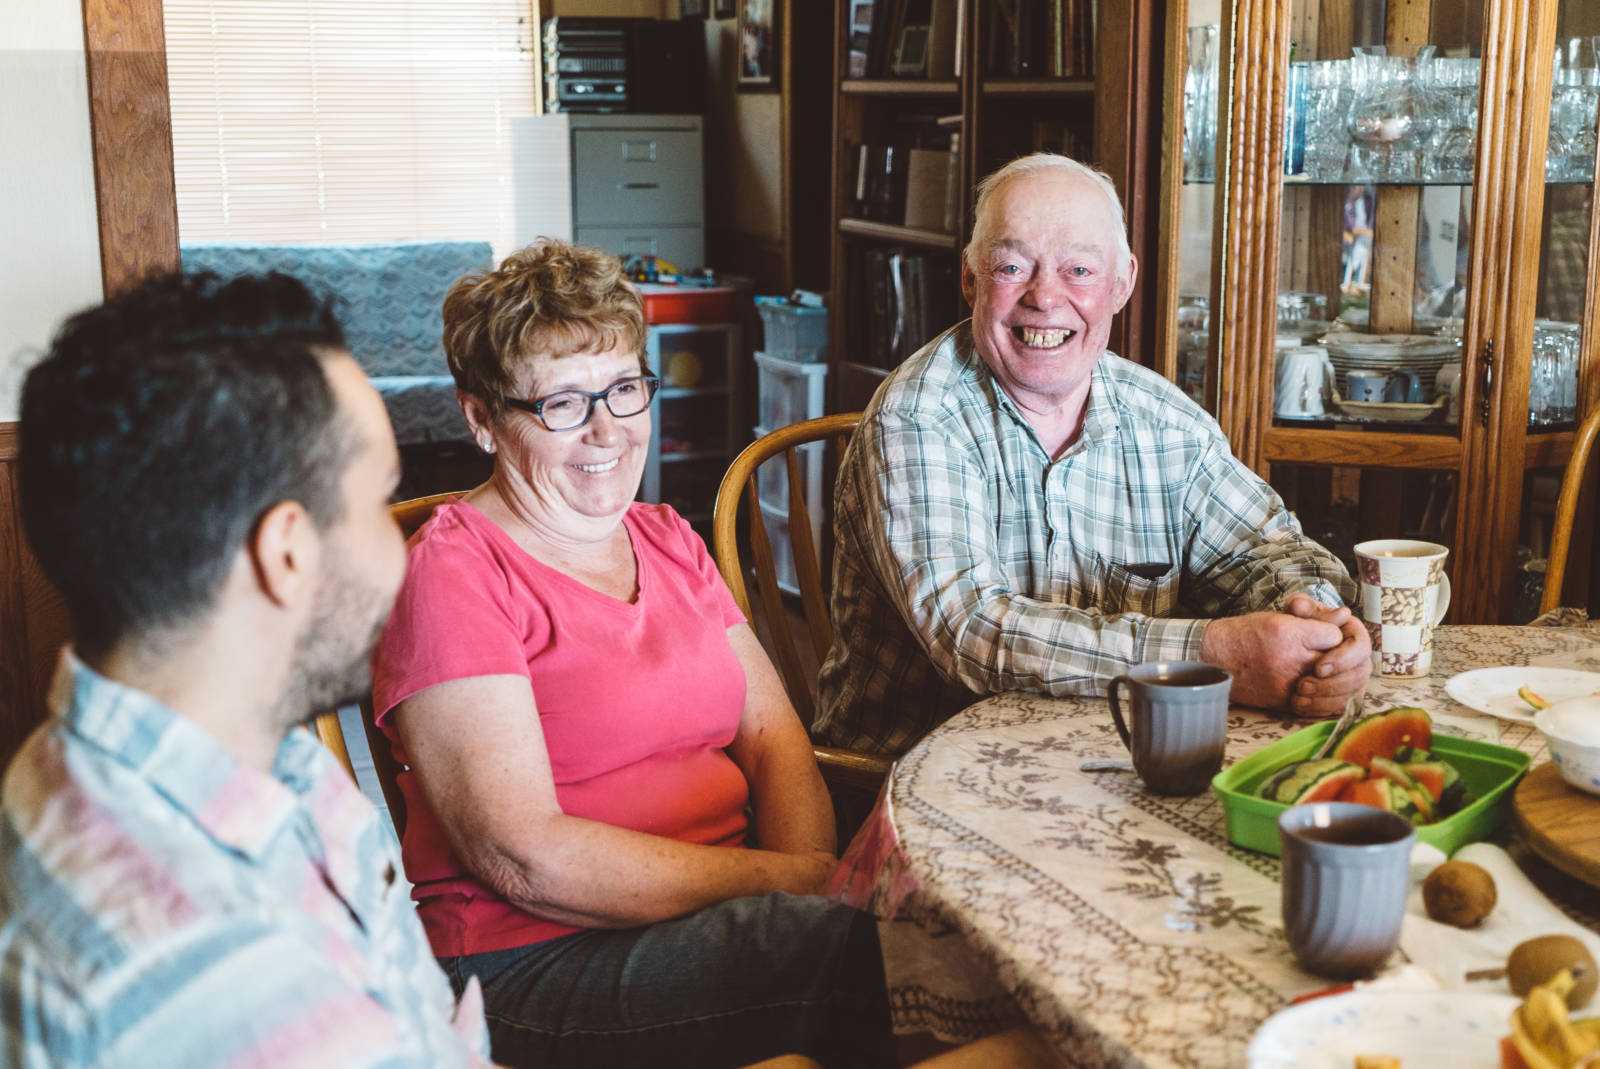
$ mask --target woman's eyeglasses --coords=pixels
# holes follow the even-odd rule
[[[599,392],[571,390],[558,392],[535,400],[505,398],[506,405],[533,414],[549,431],[563,431],[581,428],[590,421],[597,403],[603,401],[613,417],[624,418],[640,414],[648,408],[659,386],[659,380],[656,376],[644,375],[622,380]]]

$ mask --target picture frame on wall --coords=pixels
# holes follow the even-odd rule
[[[737,5],[736,0],[714,0],[713,17],[717,19],[727,19],[734,18],[737,12]]]
[[[738,50],[738,88],[743,91],[776,91],[779,87],[778,75],[779,49],[778,32],[780,23],[778,17],[780,0],[738,0],[737,46]]]
[[[706,17],[708,0],[679,0],[679,19],[702,18]]]

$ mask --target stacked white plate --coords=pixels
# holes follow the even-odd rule
[[[1414,372],[1421,382],[1424,402],[1433,402],[1435,378],[1443,364],[1459,360],[1459,341],[1453,338],[1430,335],[1390,334],[1369,334],[1350,331],[1333,331],[1324,336],[1323,341],[1336,372],[1341,394],[1348,393],[1344,377],[1351,370],[1402,370]]]

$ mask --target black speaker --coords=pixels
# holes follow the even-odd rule
[[[703,114],[705,110],[705,23],[698,20],[637,20],[628,28],[627,71],[629,110],[660,114]]]

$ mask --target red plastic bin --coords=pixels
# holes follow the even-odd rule
[[[733,287],[721,286],[712,287],[668,285],[649,283],[637,283],[644,300],[644,317],[647,323],[660,324],[728,323],[736,321],[736,291]]]

